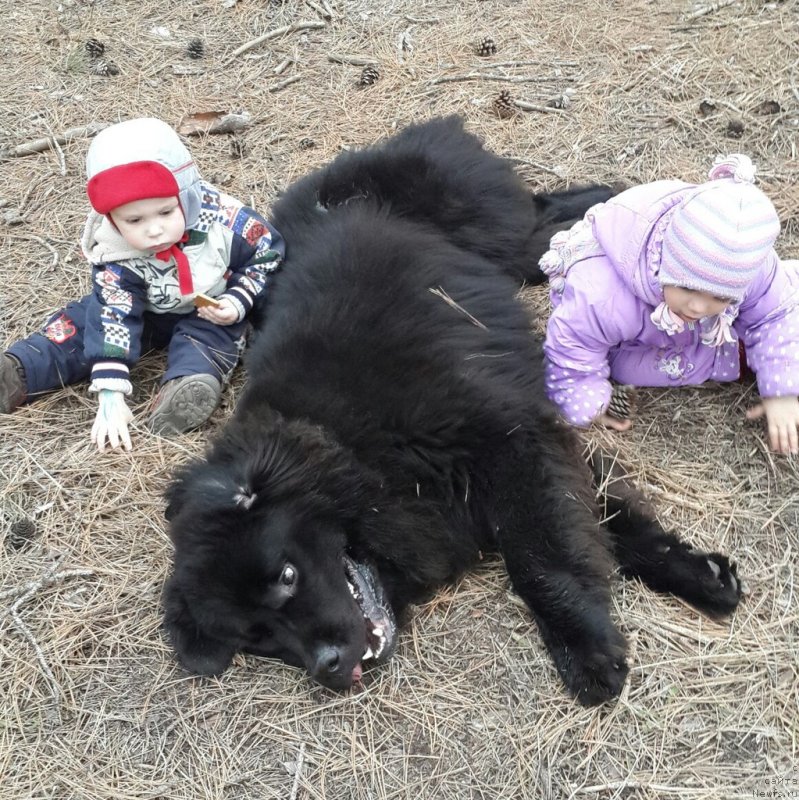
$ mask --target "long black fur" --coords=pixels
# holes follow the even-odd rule
[[[537,263],[552,233],[613,193],[603,186],[538,196],[528,191],[506,161],[488,153],[454,116],[414,126],[375,147],[345,155],[290,187],[273,209],[274,222],[288,242],[288,258],[274,284],[246,362],[248,385],[233,415],[205,458],[181,469],[168,493],[168,514],[174,547],[174,572],[165,591],[166,626],[182,663],[199,674],[219,674],[240,649],[264,653],[307,668],[319,682],[336,689],[346,688],[358,677],[365,639],[363,618],[346,585],[342,556],[373,565],[397,613],[474,566],[482,550],[502,553],[514,587],[528,604],[566,686],[583,704],[597,704],[618,694],[626,676],[625,641],[609,615],[609,575],[617,558],[625,574],[640,577],[657,590],[677,593],[712,615],[732,612],[740,596],[734,569],[722,555],[697,553],[662,529],[638,493],[599,458],[593,480],[577,434],[563,424],[544,394],[541,344],[531,335],[529,314],[516,297],[520,280],[539,282]],[[594,483],[602,484],[611,522],[600,526]],[[292,586],[286,586],[286,563],[295,571]]]

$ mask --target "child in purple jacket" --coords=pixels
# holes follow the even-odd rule
[[[595,423],[626,431],[632,422],[607,415],[612,381],[639,386],[678,386],[699,384],[709,380],[734,381],[739,377],[744,349],[747,365],[756,375],[761,402],[746,413],[750,420],[766,415],[771,449],[793,455],[799,451],[799,261],[780,261],[773,248],[781,226],[774,206],[754,184],[755,168],[745,155],[717,159],[706,183],[698,185],[675,181],[660,181],[635,187],[589,210],[581,222],[552,238],[550,250],[541,258],[541,267],[549,277],[553,310],[547,329],[545,344],[548,395],[569,423],[582,427]]]

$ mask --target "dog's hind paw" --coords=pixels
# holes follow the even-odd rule
[[[733,612],[739,603],[743,590],[743,585],[737,574],[737,565],[726,557],[718,553],[701,553],[693,552],[689,555],[696,557],[696,581],[693,599],[687,598],[701,609],[714,616],[725,616]]]

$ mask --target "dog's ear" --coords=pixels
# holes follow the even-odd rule
[[[172,522],[189,502],[195,510],[200,509],[207,512],[238,509],[249,510],[255,501],[257,496],[246,476],[238,479],[229,466],[224,467],[204,461],[196,461],[179,469],[165,492],[167,503],[165,514],[167,521]],[[243,471],[237,467],[236,472]]]
[[[180,663],[189,671],[198,675],[209,676],[219,675],[227,668],[236,652],[236,648],[227,643],[204,634],[199,624],[192,614],[183,592],[173,575],[165,585],[163,601],[165,610],[164,627]]]

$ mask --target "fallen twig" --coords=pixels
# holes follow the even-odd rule
[[[29,643],[33,649],[49,687],[54,704],[56,712],[60,719],[59,701],[61,696],[61,689],[52,671],[49,666],[42,650],[29,628],[23,621],[16,612],[11,612],[10,615],[13,623],[17,629],[25,638]]]
[[[478,72],[472,72],[459,75],[445,76],[441,76],[430,81],[431,84],[435,84],[476,80],[484,80],[514,83],[540,82],[561,81],[571,81],[575,79],[567,76],[549,76],[545,77],[531,76],[507,76]]]
[[[296,800],[299,788],[299,784],[301,779],[301,774],[304,763],[305,747],[305,743],[301,742],[295,766],[294,779],[290,796],[290,800]]]
[[[328,60],[334,63],[338,63],[356,66],[363,66],[374,65],[378,63],[377,59],[366,56],[332,53],[328,55]]]
[[[55,269],[59,262],[59,255],[57,250],[43,238],[36,235],[31,234],[30,238],[39,243],[51,253],[53,261],[52,260],[51,269]]]
[[[16,612],[19,607],[39,591],[55,583],[74,577],[92,577],[95,571],[86,569],[73,569],[49,573],[38,579],[0,592],[0,600],[20,594],[11,606],[3,612],[2,616]]]
[[[294,59],[290,57],[287,57],[276,66],[273,71],[274,75],[279,75],[283,73],[293,62],[294,64]]]
[[[283,80],[269,87],[267,91],[271,93],[277,92],[298,81],[304,76],[300,74],[298,74],[286,78]]]
[[[515,100],[513,105],[524,111],[530,111],[548,113],[562,114],[566,113],[564,109],[551,106],[546,106],[535,104],[520,100]]]
[[[87,125],[68,129],[57,135],[45,137],[18,145],[8,150],[5,155],[16,157],[39,153],[49,149],[55,149],[73,139],[86,136],[91,137],[110,125],[110,123],[91,123]]]
[[[315,11],[324,19],[328,19],[328,20],[332,18],[332,14],[329,10],[324,8],[312,0],[305,0],[306,5],[307,5]]]
[[[564,169],[557,167],[553,168],[541,163],[518,157],[510,157],[509,161],[522,165],[530,166],[547,173],[562,179],[564,176]]]
[[[242,45],[232,52],[230,58],[235,58],[265,42],[285,34],[293,33],[304,30],[325,28],[326,23],[318,21],[303,21],[274,29]]]
[[[719,1],[710,5],[702,7],[684,16],[682,21],[689,21],[700,18],[707,15],[739,2],[739,0],[719,0]]]
[[[795,78],[795,74],[794,74],[799,66],[799,60],[791,67],[790,78],[791,89],[793,94],[797,101],[799,101],[799,88],[797,88],[797,84]]]
[[[557,62],[538,60],[522,60],[518,61],[494,62],[483,62],[482,67],[485,69],[490,69],[508,67],[535,66],[544,66],[553,67],[558,70],[561,67],[578,67],[580,62],[570,61],[561,61]]]
[[[60,172],[61,176],[66,176],[66,168],[65,157],[62,149],[55,136],[51,130],[52,149],[54,149],[59,160]]]

